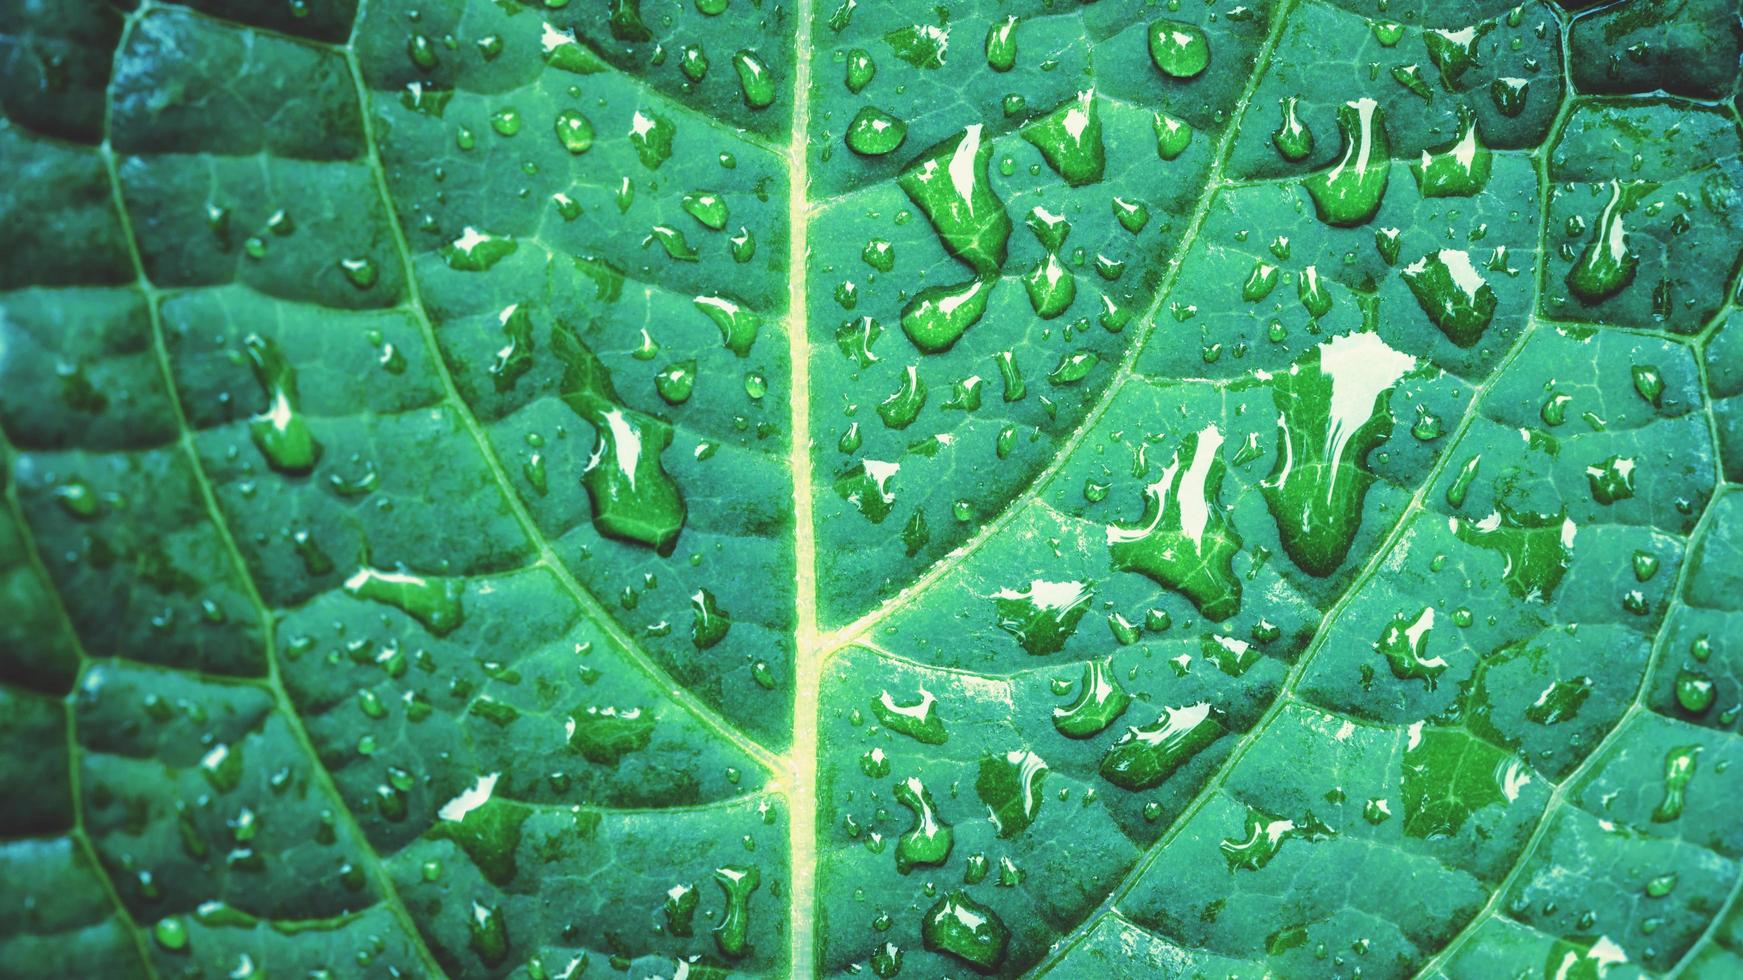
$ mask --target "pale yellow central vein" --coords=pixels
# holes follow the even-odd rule
[[[790,976],[807,977],[815,975],[813,923],[817,804],[817,732],[822,655],[816,615],[815,538],[812,502],[809,403],[809,346],[806,301],[809,204],[807,146],[809,118],[812,0],[797,0],[794,58],[792,126],[788,148],[789,202],[788,308],[785,326],[790,355],[790,468],[794,499],[796,590],[793,741],[786,757],[786,783],[790,803],[791,947]]]

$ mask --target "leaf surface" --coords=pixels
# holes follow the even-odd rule
[[[0,9],[4,261],[0,263],[0,730],[0,880],[11,899],[0,955],[17,976],[664,976],[1725,975],[1741,969],[1739,746],[1740,429],[1738,11],[1722,2],[1372,4],[1358,0],[918,6],[811,0],[150,1]]]

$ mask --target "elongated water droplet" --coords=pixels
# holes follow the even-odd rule
[[[850,92],[857,94],[865,88],[875,76],[876,68],[874,58],[865,50],[856,48],[848,52],[846,59],[845,84]]]
[[[760,872],[755,866],[726,866],[715,869],[714,878],[725,899],[726,907],[719,923],[712,932],[720,953],[732,959],[740,959],[750,952],[749,942],[750,920],[749,904],[752,895],[760,886]]]
[[[1184,438],[1158,480],[1146,487],[1144,513],[1133,526],[1114,525],[1107,528],[1107,541],[1114,569],[1137,572],[1188,597],[1206,618],[1220,622],[1234,615],[1240,607],[1241,585],[1232,568],[1233,557],[1239,553],[1243,542],[1225,514],[1219,499],[1224,466],[1219,454],[1224,438],[1213,424]]]
[[[274,341],[257,334],[249,334],[243,342],[257,380],[265,392],[267,403],[266,409],[249,420],[249,430],[252,441],[274,471],[295,475],[307,475],[321,456],[321,446],[312,433],[307,418],[301,412],[295,369],[284,356]]]
[[[1005,72],[1009,71],[1015,66],[1017,55],[1017,46],[1016,29],[1019,22],[1016,16],[1007,16],[1001,20],[994,21],[987,34],[985,45],[985,52],[987,63],[994,71]]]
[[[757,313],[728,298],[716,295],[701,295],[694,298],[694,305],[711,319],[719,329],[725,346],[740,358],[748,356],[760,332],[761,318]]]
[[[1105,754],[1100,765],[1100,774],[1110,782],[1125,789],[1135,791],[1157,787],[1200,752],[1225,734],[1227,730],[1223,713],[1208,703],[1200,702],[1178,707],[1166,707],[1154,723],[1148,726],[1129,728]]]
[[[468,921],[470,947],[487,967],[495,967],[504,962],[508,956],[510,943],[509,939],[507,921],[498,907],[485,905],[475,900],[472,904]]]
[[[982,756],[975,786],[978,797],[988,807],[989,817],[997,829],[997,836],[1001,838],[1015,837],[1029,827],[1037,817],[1043,801],[1042,788],[1049,767],[1040,757],[1025,749]]]
[[[1703,748],[1698,745],[1686,745],[1671,749],[1665,757],[1663,776],[1663,797],[1650,817],[1654,823],[1667,823],[1682,817],[1685,807],[1687,790],[1696,772],[1697,757]]]
[[[671,554],[684,523],[686,509],[681,493],[661,463],[660,455],[672,442],[672,430],[666,422],[621,406],[605,367],[568,324],[559,320],[552,332],[552,351],[566,367],[559,394],[566,405],[595,429],[596,441],[581,480],[592,503],[594,527],[604,536],[652,547],[661,555]]]
[[[462,597],[465,585],[459,579],[435,576],[423,576],[401,571],[390,571],[362,566],[344,584],[345,591],[352,596],[393,606],[420,622],[432,633],[438,636],[446,635],[461,625],[463,618]]]
[[[1401,270],[1400,274],[1429,320],[1458,347],[1469,348],[1478,343],[1492,321],[1497,305],[1497,298],[1493,290],[1473,265],[1467,252],[1454,249],[1441,249],[1422,258]]]
[[[939,866],[945,863],[952,849],[954,836],[952,827],[938,815],[936,804],[927,788],[916,778],[910,777],[895,783],[892,794],[894,799],[913,813],[913,824],[898,838],[895,853],[896,866],[899,873],[908,875],[916,866]]]
[[[1322,317],[1331,311],[1333,302],[1329,291],[1319,275],[1315,266],[1310,265],[1303,269],[1298,279],[1298,298],[1310,317]]]
[[[741,50],[733,54],[732,63],[738,75],[745,104],[753,109],[763,109],[773,104],[776,96],[776,84],[772,73],[767,65],[755,51]]]
[[[1304,182],[1321,221],[1339,227],[1357,226],[1370,220],[1379,209],[1387,184],[1390,168],[1390,148],[1379,103],[1367,97],[1343,104],[1336,113],[1341,137],[1341,154],[1329,169],[1309,176]]]
[[[980,123],[968,126],[962,134],[942,142],[925,153],[897,178],[899,185],[933,225],[946,251],[974,270],[978,277],[995,276],[1005,261],[1007,244],[1012,225],[1003,203],[993,192],[987,172],[993,148]]]
[[[709,649],[724,639],[731,627],[733,621],[720,606],[712,593],[706,589],[699,589],[691,598],[693,620],[691,636],[696,649]]]
[[[904,307],[900,318],[903,331],[922,353],[932,354],[949,350],[969,328],[979,321],[985,311],[992,286],[992,280],[974,279],[965,283],[934,286],[923,289]]]
[[[1329,575],[1343,562],[1359,529],[1366,492],[1374,478],[1365,465],[1368,454],[1391,435],[1392,420],[1388,405],[1390,389],[1416,365],[1415,358],[1391,349],[1374,333],[1353,333],[1323,343],[1273,381],[1273,399],[1278,411],[1278,454],[1275,466],[1261,488],[1285,551],[1297,566],[1315,576]]]
[[[1653,189],[1653,185],[1638,180],[1624,185],[1621,181],[1611,180],[1610,197],[1593,226],[1593,234],[1579,258],[1569,270],[1565,280],[1574,297],[1587,304],[1596,304],[1616,295],[1633,281],[1638,265],[1638,258],[1628,247],[1624,218],[1640,198]]]
[[[1279,126],[1272,135],[1273,144],[1282,159],[1293,163],[1303,161],[1312,153],[1314,142],[1312,131],[1298,116],[1298,96],[1289,96],[1280,99],[1281,119]]]
[[[898,389],[878,405],[877,411],[887,428],[904,429],[916,419],[926,402],[928,390],[916,367],[911,365],[904,369]]]

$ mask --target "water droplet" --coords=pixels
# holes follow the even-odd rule
[[[581,480],[591,499],[595,529],[607,537],[650,546],[663,555],[671,554],[684,523],[686,509],[681,493],[662,464],[659,454],[671,444],[672,432],[668,423],[620,405],[605,367],[568,324],[559,320],[552,331],[552,351],[566,367],[560,390],[563,402],[595,429],[596,441]]]
[[[767,65],[755,51],[739,50],[733,55],[732,63],[738,75],[745,104],[753,109],[763,109],[773,104],[776,96],[776,84],[772,73]]]
[[[1433,607],[1425,607],[1415,615],[1397,615],[1386,627],[1373,648],[1388,661],[1394,676],[1402,680],[1422,680],[1429,691],[1436,687],[1438,677],[1445,671],[1448,665],[1442,657],[1428,655],[1427,646],[1434,624],[1435,616]]]
[[[1357,226],[1370,220],[1378,210],[1385,191],[1390,169],[1390,148],[1379,103],[1368,97],[1340,105],[1336,115],[1341,137],[1341,155],[1328,169],[1309,176],[1304,184],[1314,202],[1319,219],[1328,224],[1341,227]]]
[[[1072,187],[1096,183],[1102,179],[1105,168],[1102,128],[1093,91],[1083,91],[1047,114],[1024,125],[1019,132],[1022,138],[1036,147],[1050,167]]]
[[[1319,275],[1315,266],[1309,265],[1302,270],[1297,282],[1298,298],[1310,317],[1319,318],[1330,312],[1333,302],[1329,291]]]
[[[1400,275],[1431,322],[1457,346],[1468,349],[1478,343],[1492,321],[1497,305],[1495,292],[1472,265],[1468,252],[1452,249],[1441,249],[1422,258],[1401,270]]]
[[[978,277],[995,276],[1005,261],[1011,222],[1003,204],[993,192],[987,172],[993,144],[984,138],[984,126],[977,124],[968,126],[961,135],[944,141],[922,155],[897,179],[900,186],[932,224],[947,252],[974,270]]]
[[[695,306],[709,317],[719,327],[724,345],[739,357],[747,357],[760,331],[761,318],[754,312],[727,298],[714,295],[701,295],[694,299]]]
[[[1113,568],[1123,571],[1135,571],[1188,597],[1204,616],[1214,621],[1226,620],[1240,608],[1241,586],[1231,566],[1243,543],[1218,501],[1224,466],[1218,452],[1225,439],[1217,427],[1212,425],[1184,438],[1158,480],[1146,487],[1144,512],[1135,526],[1113,525],[1106,532]]]
[[[981,757],[975,786],[978,797],[987,806],[999,838],[1011,838],[1021,833],[1035,821],[1044,798],[1041,788],[1049,768],[1040,757],[1025,749]]]
[[[964,283],[933,286],[922,290],[902,309],[901,320],[903,331],[922,353],[932,354],[949,350],[971,326],[978,322],[985,311],[993,281],[977,278]]]
[[[1162,19],[1150,23],[1148,33],[1150,55],[1155,65],[1164,75],[1178,79],[1187,79],[1197,76],[1205,70],[1210,60],[1210,47],[1204,32],[1195,25],[1177,21]]]
[[[1624,185],[1621,181],[1611,180],[1609,200],[1594,223],[1592,236],[1579,258],[1566,274],[1566,283],[1575,297],[1584,303],[1595,304],[1614,296],[1633,282],[1639,259],[1629,248],[1623,219],[1633,208],[1638,200],[1653,189],[1653,185],[1638,180]]]
[[[598,765],[616,767],[625,755],[647,748],[657,723],[652,713],[636,707],[599,706],[591,705],[574,710],[568,717],[568,744],[585,758]]]
[[[1279,126],[1272,135],[1273,144],[1280,156],[1288,162],[1299,162],[1307,158],[1313,150],[1314,142],[1312,131],[1298,116],[1298,96],[1290,96],[1280,99],[1281,120]]]
[[[710,191],[695,191],[685,194],[681,201],[681,205],[688,214],[704,227],[717,231],[724,229],[729,217],[729,210],[723,198],[717,193]]]
[[[856,48],[847,53],[845,83],[850,92],[857,94],[867,86],[875,75],[876,69],[875,62],[869,53],[862,49]]]
[[[1390,389],[1416,365],[1415,358],[1391,349],[1374,333],[1353,333],[1323,343],[1273,381],[1273,399],[1279,413],[1277,462],[1261,487],[1286,552],[1298,567],[1315,576],[1329,575],[1344,561],[1360,526],[1365,495],[1374,477],[1365,467],[1368,454],[1391,435],[1392,419],[1388,406]]]
[[[1654,823],[1666,823],[1676,820],[1682,816],[1685,806],[1687,788],[1695,775],[1697,758],[1702,749],[1700,745],[1686,745],[1671,749],[1665,756],[1663,778],[1663,798],[1652,813],[1651,818]]]
[[[1296,821],[1281,819],[1249,806],[1245,820],[1244,837],[1224,839],[1219,845],[1231,871],[1238,870],[1258,871],[1267,865],[1281,849],[1285,841],[1292,837],[1318,841],[1330,835],[1330,829],[1309,815],[1299,825]]]
[[[688,359],[672,363],[660,371],[655,377],[656,390],[660,397],[669,404],[678,405],[687,401],[692,393],[697,376],[697,362]]]
[[[345,591],[352,596],[393,606],[420,622],[434,635],[442,636],[454,631],[463,621],[462,597],[465,585],[461,579],[435,576],[422,576],[402,571],[390,571],[361,566],[344,584]]]
[[[907,736],[925,744],[943,745],[948,737],[938,710],[936,697],[922,687],[916,700],[910,704],[899,703],[890,692],[884,691],[872,703],[872,709],[879,722],[890,731]]]
[[[691,598],[693,621],[691,633],[694,646],[699,650],[711,648],[725,638],[733,623],[726,611],[720,608],[713,594],[708,589],[699,589]]]
[[[255,375],[266,396],[267,408],[249,419],[249,431],[252,440],[272,469],[292,475],[307,475],[321,456],[321,449],[300,409],[296,372],[272,339],[249,333],[243,342]]]
[[[1130,698],[1118,681],[1108,663],[1100,660],[1086,663],[1082,680],[1078,687],[1078,696],[1070,705],[1055,707],[1052,713],[1053,724],[1060,733],[1068,737],[1080,739],[1094,736],[1109,727],[1123,714],[1130,702]]]
[[[1003,589],[992,597],[999,628],[1017,638],[1026,653],[1039,656],[1058,652],[1075,631],[1094,596],[1088,582],[1055,582],[1036,579],[1024,590]]]
[[[898,838],[895,854],[898,873],[907,874],[916,866],[941,866],[946,862],[953,845],[953,828],[938,815],[936,805],[929,791],[918,778],[910,777],[894,783],[893,798],[913,813],[913,824]]]
[[[1134,791],[1148,789],[1159,785],[1200,752],[1226,733],[1223,713],[1206,702],[1177,707],[1165,707],[1155,722],[1149,726],[1128,728],[1102,758],[1100,774],[1115,786]]]
[[[1075,278],[1054,253],[1048,253],[1022,280],[1036,314],[1043,319],[1051,319],[1063,314],[1074,300],[1076,293]]]
[[[1018,53],[1016,31],[1019,21],[1016,16],[1007,16],[1001,20],[995,21],[989,28],[985,43],[985,55],[988,66],[997,72],[1008,72],[1014,67]]]
[[[915,420],[925,404],[927,396],[927,387],[919,375],[916,367],[911,365],[904,368],[898,389],[878,405],[877,411],[887,428],[904,429]]]
[[[629,140],[643,166],[650,170],[656,170],[672,155],[676,129],[675,125],[665,118],[638,110],[632,116]]]
[[[845,143],[856,153],[866,156],[880,156],[895,151],[905,140],[908,128],[905,122],[873,106],[864,106],[860,110],[846,128]]]
[[[881,523],[893,509],[896,498],[889,482],[901,468],[898,463],[873,460],[862,460],[852,465],[848,470],[837,477],[833,485],[838,496],[852,504],[865,517],[874,524]],[[848,453],[855,450],[843,449]]]
[[[516,251],[517,244],[513,238],[494,235],[466,225],[460,235],[451,242],[440,247],[439,253],[448,266],[456,271],[475,272],[487,271],[500,261]]]
[[[1593,499],[1602,505],[1610,505],[1618,501],[1632,498],[1635,492],[1634,479],[1636,464],[1632,458],[1613,456],[1586,467],[1585,472]]]
[[[1452,142],[1433,151],[1423,149],[1420,161],[1411,165],[1422,197],[1471,196],[1481,192],[1486,185],[1492,168],[1492,152],[1482,141],[1477,131],[1475,114],[1466,107],[1459,106],[1459,130]]]
[[[1179,157],[1189,146],[1194,131],[1187,122],[1159,111],[1154,114],[1153,123],[1156,139],[1158,157],[1165,161],[1170,161]]]
[[[922,940],[928,950],[945,953],[960,959],[983,972],[995,972],[1004,960],[1009,939],[1009,930],[993,910],[976,902],[962,890],[947,893],[925,913],[922,923]]]

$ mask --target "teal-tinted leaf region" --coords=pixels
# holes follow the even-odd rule
[[[1726,0],[1326,0],[861,2],[857,0],[148,0],[58,4],[0,2],[0,734],[0,974],[23,977],[1359,976],[1725,977],[1743,973],[1743,741],[1743,148],[1739,10]]]

